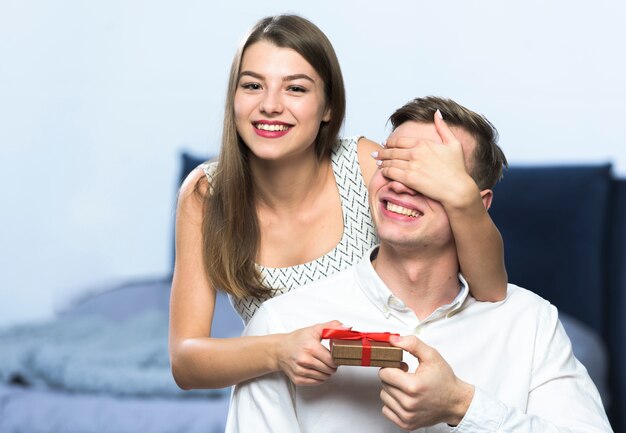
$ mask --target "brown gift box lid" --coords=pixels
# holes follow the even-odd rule
[[[361,366],[362,358],[362,340],[350,340],[330,339],[331,356],[337,365],[352,365]],[[387,342],[370,341],[371,349],[371,357],[370,366],[385,367],[395,367],[399,368],[402,360],[403,352],[401,348],[395,347]]]

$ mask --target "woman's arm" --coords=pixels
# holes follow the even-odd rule
[[[338,323],[330,323],[312,326],[287,334],[279,334],[257,337],[244,337],[223,339],[210,337],[216,299],[216,293],[205,277],[202,252],[202,223],[203,207],[201,195],[195,191],[196,183],[205,175],[201,169],[196,169],[187,178],[180,190],[176,218],[176,258],[170,304],[170,318],[169,347],[172,372],[176,382],[183,389],[226,387],[267,373],[283,370],[295,384],[315,384],[325,381],[336,369],[328,350],[320,343],[321,329]]]
[[[435,115],[434,122],[444,144],[434,142],[416,137],[405,137],[388,140],[387,147],[383,148],[366,139],[359,140],[359,159],[365,181],[369,181],[378,160],[385,176],[398,181],[423,194],[442,203],[448,215],[455,240],[461,271],[466,279],[474,297],[483,301],[499,301],[506,297],[507,276],[504,263],[503,243],[500,234],[487,211],[492,195],[490,190],[481,192],[466,170],[462,147],[443,120]],[[366,153],[371,150],[378,153],[374,159]]]
[[[458,191],[451,191],[450,198],[442,202],[448,216],[455,240],[461,272],[467,281],[473,296],[477,299],[483,301],[500,301],[506,297],[507,277],[504,261],[504,253],[501,235],[487,212],[491,202],[492,190],[479,191],[473,180],[469,178],[464,184],[461,180],[457,184]]]

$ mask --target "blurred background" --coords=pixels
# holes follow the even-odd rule
[[[254,22],[267,15],[291,11],[309,18],[326,33],[337,51],[347,87],[348,107],[343,136],[363,135],[380,142],[388,133],[387,119],[394,109],[413,97],[432,94],[450,97],[486,115],[499,128],[502,146],[512,164],[543,164],[578,162],[612,162],[617,175],[626,175],[626,148],[622,124],[626,94],[624,44],[626,37],[626,2],[617,1],[440,1],[434,2],[353,0],[205,2],[152,0],[87,2],[76,0],[0,0],[0,326],[46,320],[75,298],[117,281],[171,273],[174,211],[181,150],[201,156],[217,154],[228,69],[240,39]]]

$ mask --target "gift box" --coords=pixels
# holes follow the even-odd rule
[[[402,349],[392,346],[389,342],[390,337],[400,335],[387,332],[360,332],[349,329],[340,329],[326,328],[322,330],[322,339],[329,339],[331,355],[337,365],[371,366],[386,367],[400,367],[403,355]]]

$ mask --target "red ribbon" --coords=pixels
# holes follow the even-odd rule
[[[329,338],[344,340],[362,340],[362,347],[361,366],[370,366],[371,360],[371,346],[370,341],[383,342],[389,342],[390,336],[399,336],[399,334],[386,332],[382,333],[365,333],[351,330],[333,329],[326,328],[322,330],[322,339],[331,339]]]

